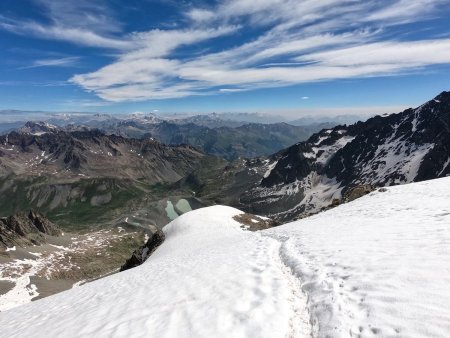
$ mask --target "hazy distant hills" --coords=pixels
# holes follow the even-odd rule
[[[132,120],[109,122],[97,127],[105,133],[135,138],[154,138],[166,144],[172,145],[189,144],[208,154],[218,156],[230,160],[242,157],[252,157],[268,155],[295,143],[306,139],[314,133],[330,125],[331,124],[317,124],[305,126],[294,126],[285,123],[267,124],[244,124],[237,122],[233,122],[236,126],[232,127],[225,121],[202,118],[200,122],[190,118],[182,121],[161,121],[150,123],[146,121]],[[211,127],[214,123],[217,127]]]
[[[153,138],[169,145],[189,144],[208,154],[231,160],[241,157],[253,157],[270,155],[299,141],[305,140],[314,133],[322,129],[336,125],[333,121],[329,122],[312,122],[306,119],[304,124],[296,120],[297,126],[283,122],[267,123],[278,118],[269,115],[265,116],[261,114],[216,114],[185,116],[174,115],[169,117],[163,117],[153,114],[136,113],[124,116],[119,115],[97,114],[68,113],[66,114],[52,114],[42,121],[65,129],[69,131],[85,131],[97,129],[106,134],[120,136],[128,138]],[[2,124],[1,133],[5,134],[23,126],[24,122],[16,121]],[[42,116],[42,112],[34,112],[30,117]],[[4,111],[3,113],[9,116],[13,113]],[[21,115],[17,113],[17,118]]]

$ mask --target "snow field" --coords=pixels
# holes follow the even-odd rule
[[[302,282],[303,291],[308,295],[308,305],[312,316],[314,336],[321,337],[448,337],[450,333],[450,264],[450,203],[450,178],[388,188],[386,192],[376,192],[355,201],[312,217],[267,231],[275,236],[288,238],[281,249],[283,259]]]
[[[218,206],[200,209],[184,214],[165,227],[167,238],[146,263],[137,268],[102,279],[54,296],[1,313],[0,320],[3,335],[9,337],[81,337],[306,337],[399,337],[448,337],[450,330],[450,203],[450,177],[436,180],[388,188],[385,192],[377,191],[359,199],[314,216],[261,232],[243,231],[233,217],[241,212],[233,208]]]
[[[279,254],[280,242],[264,235],[241,230],[240,225],[231,218],[241,212],[233,208],[218,206],[194,211],[181,216],[165,228],[167,239],[148,261],[140,267],[102,279],[0,314],[0,326],[7,337],[38,337],[45,333],[45,337],[78,337],[82,336],[99,337],[213,337],[269,337],[302,336],[309,328],[305,297],[288,269],[282,264]]]

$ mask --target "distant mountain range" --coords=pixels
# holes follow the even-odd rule
[[[295,143],[299,140],[307,139],[311,134],[331,124],[320,124],[304,126],[295,126],[284,123],[268,124],[259,124],[253,123],[245,124],[234,122],[235,126],[231,126],[209,117],[208,118],[167,121],[157,121],[150,123],[146,120],[142,121],[136,120],[112,121],[97,127],[107,134],[113,134],[136,138],[154,138],[166,144],[172,145],[189,144],[208,154],[222,157],[228,160],[232,160],[241,157],[254,157],[268,155]]]
[[[126,121],[103,115],[93,115],[87,125],[70,124],[62,128],[49,122],[30,122],[15,131],[0,137],[0,216],[32,208],[44,209],[51,218],[64,226],[67,217],[88,223],[95,219],[123,221],[119,216],[132,209],[145,223],[152,219],[152,224],[164,224],[173,210],[171,197],[175,203],[181,199],[189,199],[190,207],[220,203],[234,206],[254,214],[267,215],[282,221],[308,215],[371,191],[375,187],[401,184],[446,176],[450,171],[450,92],[443,92],[434,99],[417,108],[386,116],[378,116],[363,122],[326,128],[310,136],[307,140],[285,147],[292,139],[300,140],[321,126],[297,127],[282,123],[274,124],[245,124],[238,126],[211,126],[220,122],[216,116],[165,121],[154,115],[136,114]],[[261,156],[272,149],[281,149],[268,156]]]
[[[232,160],[241,157],[255,157],[269,155],[302,140],[306,139],[314,133],[324,128],[334,126],[332,122],[295,126],[283,122],[277,123],[250,123],[245,121],[226,118],[219,114],[200,115],[177,118],[164,119],[154,114],[141,114],[135,113],[124,118],[103,114],[62,114],[51,117],[43,121],[31,121],[26,123],[14,122],[6,124],[3,128],[10,128],[4,134],[19,129],[23,131],[47,124],[72,132],[77,131],[87,131],[96,129],[108,135],[115,135],[130,138],[153,138],[169,145],[189,144],[208,154],[222,157],[228,160]],[[239,117],[250,119],[251,114]]]
[[[324,123],[340,124],[345,123],[353,123],[359,120],[366,120],[370,115],[353,114],[329,115],[324,114],[318,115],[302,115],[302,117],[297,117],[293,115],[289,117],[275,114],[265,113],[238,113],[234,112],[220,113],[206,113],[202,114],[194,113],[170,113],[138,112],[129,114],[115,113],[63,112],[30,111],[12,110],[0,110],[0,133],[7,131],[8,124],[13,123],[19,123],[23,124],[28,121],[46,121],[61,126],[72,124],[80,125],[85,123],[90,124],[95,121],[118,120],[131,120],[140,121],[157,119],[183,124],[192,123],[213,128],[224,126],[236,127],[245,124],[254,123],[263,124],[288,123],[294,125],[304,125]]]

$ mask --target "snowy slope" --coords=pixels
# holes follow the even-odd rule
[[[139,267],[0,314],[0,326],[5,337],[24,336],[37,337],[110,336],[189,337],[305,337],[311,333],[318,337],[447,337],[450,330],[450,265],[450,177],[436,180],[388,188],[385,192],[376,191],[360,199],[312,217],[256,233],[241,230],[240,225],[231,218],[240,212],[231,208],[218,206],[197,210],[183,215],[165,228],[167,240],[146,263]]]
[[[386,192],[374,192],[369,195],[321,214],[267,231],[280,240],[285,240],[281,249],[283,261],[292,268],[297,277],[302,280],[302,288],[308,295],[315,336],[347,337],[352,336],[372,337],[376,335],[384,337],[449,337],[450,331],[450,177],[435,180],[388,188]]]
[[[181,216],[166,227],[166,240],[163,244],[146,263],[138,267],[8,311],[0,314],[0,336],[9,337],[170,337],[285,337],[287,332],[292,336],[302,336],[307,334],[309,317],[306,310],[306,299],[300,291],[300,286],[280,260],[279,255],[280,242],[257,233],[243,231],[233,217],[241,212],[233,208],[217,206],[194,211]]]

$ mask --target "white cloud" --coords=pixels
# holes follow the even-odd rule
[[[413,22],[417,19],[416,16],[418,15],[423,17],[434,12],[438,9],[440,5],[448,5],[447,1],[443,0],[421,0],[417,1],[405,0],[400,0],[398,1],[393,1],[380,10],[368,15],[365,19],[369,21],[374,20],[395,20],[398,22]]]
[[[119,55],[109,64],[93,72],[73,76],[70,81],[106,100],[115,102],[141,100],[175,98],[193,95],[234,92],[312,82],[351,78],[402,74],[435,65],[450,63],[450,40],[431,36],[424,40],[408,41],[394,40],[393,27],[401,24],[430,20],[440,15],[441,6],[450,4],[450,0],[423,0],[419,1],[393,0],[389,2],[378,0],[359,1],[355,0],[224,0],[215,6],[195,7],[183,14],[187,22],[184,28],[154,30],[125,34],[103,2],[37,0],[47,8],[51,23],[46,25],[35,22],[17,22],[0,16],[0,27],[18,34],[31,34],[45,38],[66,41],[87,46],[116,49]],[[228,42],[217,48],[213,40],[220,37]],[[87,13],[92,13],[83,24],[81,18]],[[247,30],[251,30],[250,38],[244,39]],[[187,51],[182,47],[193,47]]]
[[[21,35],[33,36],[45,39],[52,40],[67,41],[79,45],[102,48],[109,48],[123,50],[134,48],[135,44],[133,40],[128,40],[105,36],[103,36],[93,31],[77,27],[68,27],[56,25],[45,25],[32,21],[21,21],[13,20],[0,16],[0,28]]]
[[[202,22],[210,20],[214,18],[214,12],[205,9],[201,9],[195,8],[193,9],[187,13],[187,15],[191,20],[199,22]]]
[[[47,59],[43,59],[34,61],[32,65],[23,67],[19,68],[21,69],[26,69],[44,67],[69,67],[77,65],[80,59],[80,57],[63,57],[65,58]]]
[[[409,41],[405,42],[395,41],[372,43],[348,48],[338,49],[305,55],[296,58],[297,61],[310,61],[319,62],[324,65],[342,67],[355,67],[381,65],[394,65],[400,70],[435,64],[439,64],[450,63],[450,39],[441,39],[439,40],[431,40]]]
[[[122,27],[119,21],[115,19],[114,13],[110,9],[106,0],[48,0],[32,0],[43,9],[44,12],[49,18],[54,25],[58,26],[92,30],[93,31],[105,33],[120,32]]]
[[[0,28],[21,35],[33,36],[44,39],[65,41],[79,45],[93,47],[119,49],[130,49],[135,45],[127,36],[118,37],[114,34],[121,32],[121,25],[116,19],[104,0],[98,0],[94,1],[88,0],[32,0],[41,8],[42,12],[48,19],[46,23],[40,23],[36,21],[13,19],[0,15]]]
[[[226,93],[231,93],[243,91],[243,89],[235,88],[221,88],[220,87],[219,92]]]

